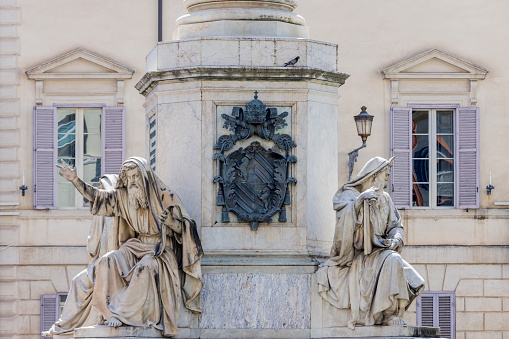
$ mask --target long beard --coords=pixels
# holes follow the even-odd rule
[[[143,208],[148,208],[148,202],[143,190],[137,186],[131,186],[128,190],[128,194],[129,202],[130,206],[132,206],[136,209]]]

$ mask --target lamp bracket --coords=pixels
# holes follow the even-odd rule
[[[358,156],[358,152],[359,150],[364,148],[367,146],[364,142],[361,146],[348,153],[349,157],[349,165],[348,163],[349,169],[349,176],[348,180],[350,181],[354,166],[354,164],[357,160]]]

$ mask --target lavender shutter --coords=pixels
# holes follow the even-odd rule
[[[55,166],[57,159],[56,124],[56,107],[50,107],[36,106],[34,109],[34,198],[34,209],[52,209],[56,208],[56,170]]]
[[[116,107],[104,107],[102,119],[103,125],[102,129],[103,141],[103,159],[102,174],[118,174],[124,160],[125,152],[125,107],[121,106]]]
[[[454,292],[444,291],[425,291],[417,300],[417,326],[440,327],[440,338],[455,338],[455,296]]]
[[[438,294],[436,297],[436,301],[438,312],[438,323],[436,326],[440,327],[441,337],[448,338],[455,338],[454,313],[455,313],[454,300],[454,294],[452,293],[450,294]]]
[[[54,323],[58,320],[58,295],[41,295],[41,322],[40,320],[41,328],[41,332],[49,330]]]
[[[476,107],[457,108],[457,132],[456,136],[457,152],[457,186],[458,208],[462,209],[467,208],[479,208],[479,109]]]
[[[426,326],[433,327],[434,321],[433,295],[428,295],[424,293],[422,296],[417,299],[417,326]]]
[[[392,107],[391,110],[391,156],[395,157],[392,168],[391,183],[392,199],[397,208],[404,209],[411,209],[411,203],[411,138],[412,108]]]

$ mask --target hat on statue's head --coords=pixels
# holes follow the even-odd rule
[[[361,184],[369,178],[378,173],[386,168],[391,166],[394,160],[394,156],[388,160],[381,157],[374,157],[368,161],[360,171],[356,177],[346,183],[342,186],[341,190],[343,190],[347,187],[354,187]]]
[[[394,159],[394,157],[393,157],[388,160],[385,159],[381,157],[374,157],[368,161],[353,180],[357,180],[367,175],[373,175],[379,172],[384,169],[388,166],[391,166]]]

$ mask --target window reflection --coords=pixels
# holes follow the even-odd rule
[[[76,168],[79,176],[87,183],[98,187],[102,168],[102,140],[101,136],[102,112],[102,108],[57,108],[57,129],[58,161],[63,160],[71,167]],[[62,208],[79,208],[88,206],[88,202],[78,195],[72,184],[57,175],[57,207]]]
[[[412,115],[412,180],[413,184],[412,197],[413,206],[429,206],[429,126],[429,111],[414,111]]]

